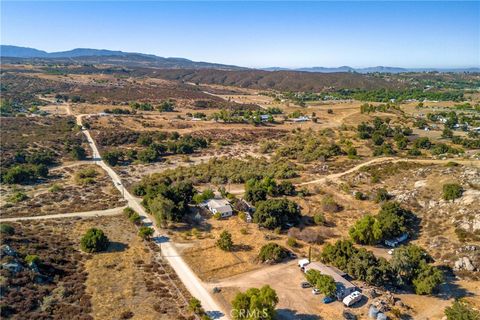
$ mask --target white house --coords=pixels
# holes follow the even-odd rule
[[[309,118],[306,116],[301,116],[297,118],[292,118],[291,121],[294,122],[304,122],[309,121]]]
[[[233,212],[233,210],[228,200],[224,199],[217,199],[213,198],[215,199],[209,199],[206,203],[206,207],[214,214],[220,213],[220,216],[223,218],[227,217],[232,216]]]

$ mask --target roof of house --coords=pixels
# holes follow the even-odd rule
[[[343,277],[342,275],[346,275],[345,273],[338,269],[333,267],[331,267],[319,262],[311,262],[311,263],[305,266],[305,272],[306,272],[311,269],[317,270],[321,272],[322,274],[331,276],[334,280],[336,283],[340,283],[341,284],[346,288],[355,288],[356,286],[352,283]]]
[[[221,213],[228,212],[232,211],[232,208],[229,202],[225,199],[211,199],[207,201],[207,205],[212,209],[215,209],[216,211]]]

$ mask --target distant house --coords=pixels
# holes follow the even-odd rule
[[[270,115],[266,114],[267,115],[260,115],[260,120],[263,122],[265,122],[269,120],[270,119]]]
[[[232,216],[233,212],[233,210],[228,200],[224,199],[217,199],[213,198],[215,199],[210,199],[206,201],[206,206],[210,212],[211,211],[214,215],[218,213],[219,213],[222,218]]]
[[[292,118],[291,121],[294,122],[304,122],[309,121],[309,118],[306,116],[301,116],[297,118]]]
[[[334,280],[336,284],[337,289],[336,294],[337,299],[342,300],[342,299],[355,291],[358,291],[358,288],[352,283],[345,278],[347,275],[346,273],[334,267],[325,265],[325,264],[318,262],[312,262],[304,266],[306,272],[311,269],[319,271],[321,274],[331,276]]]
[[[385,240],[385,245],[389,246],[390,247],[395,247],[402,243],[403,242],[408,239],[408,233],[405,233],[400,236],[396,238],[387,240]]]

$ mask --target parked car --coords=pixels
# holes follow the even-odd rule
[[[321,293],[319,289],[315,288],[312,289],[312,294],[317,295]]]
[[[306,281],[304,282],[302,282],[301,285],[302,288],[309,288],[313,286],[308,282]]]
[[[389,251],[388,249],[388,254],[391,255],[393,255],[394,251],[394,249],[390,249]]]
[[[336,300],[332,297],[328,296],[327,296],[322,299],[322,300],[324,304],[327,304],[332,302]]]
[[[300,268],[304,267],[310,263],[311,262],[307,259],[301,259],[298,261],[298,265]]]
[[[360,292],[356,291],[354,291],[354,292],[344,298],[342,302],[343,302],[345,306],[349,307],[360,301],[362,299],[362,295]]]

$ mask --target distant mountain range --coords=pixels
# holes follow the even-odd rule
[[[79,48],[67,51],[57,52],[48,52],[31,48],[8,45],[0,45],[0,54],[3,60],[14,62],[18,59],[23,60],[32,60],[41,62],[44,60],[54,60],[60,63],[69,62],[107,64],[143,67],[170,68],[177,69],[208,69],[231,70],[248,70],[248,68],[236,66],[205,62],[198,62],[182,58],[167,57],[167,58],[149,54],[137,53],[99,49]],[[446,72],[480,72],[480,68],[476,67],[468,68],[406,68],[382,66],[362,68],[355,68],[348,66],[343,66],[339,67],[321,67],[287,68],[277,67],[261,68],[261,70],[270,71],[296,71],[320,73],[337,73],[341,72],[358,73],[394,73],[417,72],[429,72],[433,71]]]
[[[361,68],[355,68],[348,66],[343,66],[339,67],[316,67],[294,68],[289,68],[275,67],[263,68],[263,70],[270,71],[297,71],[310,72],[329,73],[346,72],[369,73],[395,73],[418,72],[431,72],[435,71],[442,72],[480,72],[480,68],[473,67],[469,68],[407,68],[395,67],[381,66]]]
[[[54,60],[59,63],[69,62],[107,64],[144,67],[191,69],[208,69],[231,70],[239,70],[248,69],[236,66],[205,62],[199,62],[181,58],[168,57],[168,58],[156,56],[156,55],[99,49],[79,48],[67,51],[57,52],[48,52],[32,48],[7,45],[0,45],[0,54],[3,60],[10,61],[14,59],[41,61],[46,60]]]

